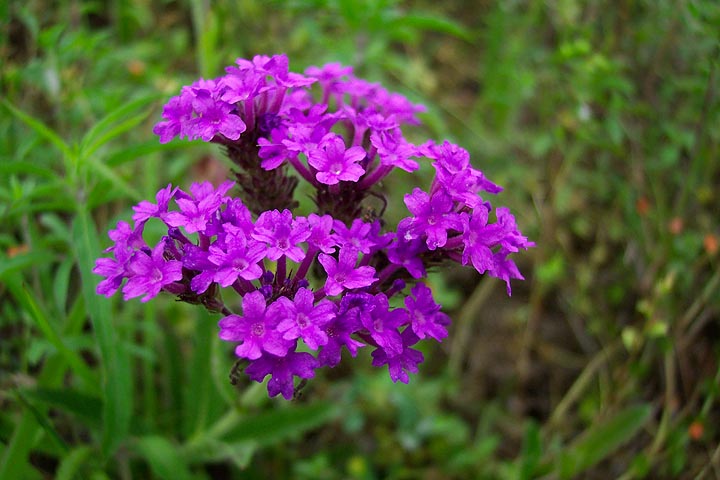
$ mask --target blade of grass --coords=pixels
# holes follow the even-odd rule
[[[92,453],[92,449],[87,446],[81,446],[70,451],[61,461],[55,475],[55,480],[72,480],[78,478],[80,469],[89,459]]]
[[[558,458],[560,477],[565,479],[578,478],[579,474],[596,464],[611,454],[634,437],[647,421],[652,411],[651,405],[643,404],[629,407],[621,411],[611,418],[592,427],[582,434],[580,438],[571,444]]]
[[[179,448],[163,437],[157,436],[147,436],[137,440],[134,445],[134,449],[147,460],[153,472],[162,479],[173,480],[190,480],[192,476],[184,457],[181,453]]]
[[[106,142],[108,138],[108,130],[112,131],[118,128],[110,129],[113,125],[132,112],[162,98],[160,94],[154,94],[147,96],[141,97],[125,104],[111,112],[95,124],[91,128],[84,136],[80,145],[81,151],[86,155],[92,154],[98,147]],[[150,110],[139,115],[143,118],[148,117]]]
[[[84,385],[92,391],[97,391],[97,379],[95,375],[92,371],[76,352],[70,349],[55,330],[44,312],[43,312],[26,285],[22,285],[22,292],[15,292],[11,286],[11,290],[20,304],[30,313],[36,325],[45,337],[55,348],[68,364],[75,374],[83,380]]]
[[[109,301],[96,294],[95,289],[98,279],[92,272],[94,261],[100,251],[99,243],[94,223],[88,212],[79,209],[73,225],[74,248],[82,279],[82,291],[87,309],[100,350],[104,407],[103,414],[103,423],[102,452],[107,459],[127,437],[132,411],[132,387],[128,355],[122,347],[122,336],[113,326]]]
[[[63,155],[69,159],[74,157],[74,153],[70,146],[65,143],[59,135],[43,123],[35,118],[19,109],[3,98],[0,98],[0,103],[16,117],[35,131],[51,143],[63,153]]]

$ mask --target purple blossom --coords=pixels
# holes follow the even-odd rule
[[[337,261],[331,256],[324,254],[319,254],[318,261],[321,263],[327,274],[327,279],[324,287],[326,295],[333,296],[340,294],[344,289],[352,289],[365,287],[370,285],[378,279],[374,276],[375,269],[369,266],[355,267],[358,255],[358,251],[352,248],[345,248],[340,249],[339,258]]]
[[[422,278],[426,276],[426,272],[424,264],[419,255],[427,250],[427,246],[422,240],[418,238],[407,240],[402,236],[398,236],[396,241],[391,244],[387,251],[388,259],[391,263],[404,267],[410,274],[413,278],[418,279]]]
[[[163,218],[166,213],[167,213],[170,199],[173,197],[177,188],[173,189],[170,183],[167,187],[157,192],[156,197],[156,204],[143,200],[138,205],[133,207],[133,209],[136,213],[132,217],[136,224],[143,222],[153,217],[158,218]]]
[[[493,255],[493,261],[494,265],[493,269],[487,272],[492,276],[498,278],[506,282],[506,287],[507,295],[511,297],[511,289],[510,280],[515,279],[524,280],[524,278],[518,269],[515,263],[507,257],[510,252],[504,249],[501,249]]]
[[[369,310],[369,315],[361,315],[360,319],[363,325],[377,345],[386,351],[387,355],[392,356],[399,355],[402,351],[402,341],[398,330],[401,325],[407,323],[407,311],[400,308],[390,310],[388,298],[383,293],[375,295],[373,308]]]
[[[266,300],[260,291],[254,291],[245,295],[242,300],[243,316],[229,315],[220,320],[219,324],[220,330],[219,336],[223,340],[242,343],[236,347],[235,352],[238,357],[246,358],[253,360],[260,358],[264,352],[279,356],[285,356],[292,343],[283,339],[281,333],[276,329],[281,317],[278,304],[272,304],[270,308],[266,308]]]
[[[374,228],[375,226],[379,227],[379,222],[368,223],[360,219],[354,219],[350,228],[346,227],[344,223],[335,219],[334,226],[335,233],[333,237],[339,246],[352,248],[364,254],[370,254],[377,244],[385,241],[385,237],[381,238],[377,236],[378,228]]]
[[[192,119],[193,112],[192,107],[192,94],[188,91],[184,90],[179,96],[172,97],[163,108],[162,116],[165,120],[161,121],[153,128],[153,132],[160,137],[160,143],[167,143],[175,137],[183,134],[183,131]]]
[[[381,165],[397,168],[410,172],[416,171],[419,167],[418,162],[409,158],[418,155],[417,147],[407,142],[402,136],[401,130],[398,127],[393,129],[375,132],[370,137],[371,143],[376,148]]]
[[[372,300],[372,295],[361,293],[348,293],[342,297],[338,313],[332,321],[325,326],[325,332],[328,338],[328,342],[320,351],[318,358],[320,366],[334,367],[340,363],[342,346],[346,347],[353,357],[357,355],[357,350],[366,345],[350,336],[361,328],[360,316],[369,315],[369,309],[373,309]]]
[[[332,133],[325,136],[317,148],[308,153],[308,163],[317,170],[316,178],[321,184],[332,185],[336,184],[340,181],[356,181],[362,176],[365,171],[357,162],[365,158],[366,152],[362,147],[356,146],[346,149],[344,142],[341,136]]]
[[[327,344],[329,338],[323,328],[335,318],[335,304],[325,299],[322,300],[315,305],[313,292],[305,288],[300,288],[292,301],[285,297],[281,297],[276,301],[285,308],[282,319],[276,328],[283,334],[283,338],[287,340],[294,340],[300,337],[310,349],[317,350],[319,346]]]
[[[127,263],[128,281],[123,288],[124,300],[144,295],[141,301],[146,302],[157,295],[165,286],[182,279],[182,262],[175,260],[164,260],[165,240],[163,240],[155,246],[150,254],[142,250],[137,251]]]
[[[308,222],[310,229],[310,235],[307,240],[311,248],[319,250],[327,254],[335,253],[336,244],[335,237],[329,233],[333,230],[334,220],[330,215],[324,215],[320,216],[316,214],[310,214],[308,217]]]
[[[403,219],[398,226],[398,230],[406,240],[426,235],[426,243],[429,250],[434,250],[445,245],[448,235],[448,230],[462,230],[462,224],[459,215],[453,211],[453,203],[451,198],[442,190],[435,192],[432,196],[416,187],[411,194],[407,194],[404,199],[406,206],[413,216]]]
[[[301,262],[305,255],[305,251],[298,245],[309,237],[310,233],[307,221],[303,218],[293,219],[292,213],[288,210],[281,212],[274,210],[261,213],[255,225],[255,229],[251,236],[256,240],[265,243],[266,255],[269,259],[275,261],[284,255],[296,262]]]
[[[245,373],[259,383],[269,375],[268,394],[293,398],[295,377],[312,378],[317,367],[338,365],[344,345],[353,357],[361,347],[371,345],[373,366],[387,365],[392,381],[408,382],[424,355],[412,347],[422,339],[443,340],[450,320],[433,298],[429,287],[409,280],[425,278],[427,267],[448,260],[472,265],[479,271],[506,281],[509,296],[511,279],[523,279],[510,254],[534,246],[518,229],[513,215],[505,208],[495,208],[479,195],[502,190],[472,165],[468,151],[450,142],[413,145],[405,139],[404,124],[419,124],[417,114],[425,108],[379,85],[353,76],[352,68],[336,64],[308,68],[305,75],[290,72],[287,55],[256,56],[248,60],[240,58],[220,78],[196,81],[184,88],[163,107],[162,119],[153,130],[164,144],[177,136],[219,143],[226,147],[241,192],[258,198],[235,198],[228,194],[234,183],[228,181],[216,188],[208,182],[191,184],[189,193],[169,185],[157,192],[154,203],[144,200],[133,208],[134,227],[122,221],[109,234],[113,244],[105,250],[109,258],[97,259],[93,272],[103,277],[96,292],[109,297],[122,288],[124,298],[141,297],[145,302],[163,290],[225,316],[219,323],[221,339],[236,342],[235,354],[250,361]],[[414,171],[424,162],[431,162],[436,173],[428,189],[415,188],[403,198],[410,214],[394,228],[383,219],[383,211],[360,215],[371,204],[385,201],[380,182],[395,169]],[[295,185],[302,179],[318,209],[304,217],[293,211]],[[142,238],[146,221],[157,217],[168,226],[167,236],[151,250]],[[299,339],[318,355],[296,351]],[[390,308],[391,298],[404,298],[404,308]],[[243,315],[232,314],[240,295]],[[287,258],[299,264],[288,267]]]
[[[242,230],[228,226],[229,232],[225,239],[224,246],[220,246],[216,244],[210,246],[208,260],[218,267],[212,278],[223,287],[231,286],[239,277],[248,280],[259,279],[263,272],[258,263],[265,256],[265,250],[262,245],[247,238]]]
[[[419,351],[409,347],[418,342],[418,337],[409,329],[405,329],[401,335],[402,344],[402,348],[400,353],[396,355],[389,355],[385,349],[378,348],[372,352],[372,365],[376,367],[387,365],[392,382],[400,381],[407,384],[409,380],[408,372],[413,373],[417,373],[419,364],[424,361],[424,355]]]
[[[165,216],[165,222],[172,227],[182,227],[189,233],[204,232],[208,224],[217,212],[221,204],[226,201],[225,195],[229,189],[233,187],[233,182],[227,181],[220,185],[216,191],[210,182],[205,181],[201,183],[193,183],[190,188],[192,196],[179,190],[176,196],[176,202],[180,209],[180,212],[168,212]]]
[[[448,335],[446,327],[450,322],[449,317],[440,311],[441,307],[435,303],[430,289],[422,283],[418,283],[411,291],[414,298],[409,296],[405,298],[405,303],[410,319],[410,325],[412,330],[419,339],[430,337],[439,342]]]
[[[318,367],[318,362],[310,353],[290,351],[284,355],[278,356],[266,353],[252,362],[245,370],[248,377],[257,382],[262,382],[267,375],[272,375],[267,386],[269,396],[274,397],[280,394],[287,400],[293,399],[294,390],[294,376],[306,379],[314,378],[314,369]]]
[[[121,260],[110,258],[98,258],[92,272],[100,276],[107,277],[97,285],[96,293],[108,297],[114,295],[121,285],[126,275],[126,264],[127,260]]]

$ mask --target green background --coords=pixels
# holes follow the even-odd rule
[[[714,0],[376,1],[145,0],[83,1],[9,1],[0,6],[0,479],[189,479],[193,478],[406,479],[720,478],[718,395],[720,391],[720,254],[720,160],[720,4]],[[186,187],[194,180],[223,178],[227,167],[218,148],[186,141],[160,145],[151,130],[165,101],[199,76],[216,77],[238,57],[286,52],[294,71],[336,60],[355,67],[355,73],[428,106],[423,126],[406,131],[411,142],[449,139],[470,150],[474,165],[506,189],[492,201],[512,208],[521,229],[538,247],[515,257],[528,280],[513,283],[513,297],[506,297],[503,283],[462,268],[436,268],[428,281],[453,321],[450,337],[440,345],[423,345],[426,361],[409,385],[392,384],[385,369],[373,369],[367,352],[313,378],[298,401],[268,399],[263,385],[231,384],[232,346],[217,340],[217,317],[165,297],[145,304],[95,296],[94,261],[109,244],[105,231],[169,182]],[[405,215],[401,194],[429,182],[428,172],[389,179],[389,222]]]

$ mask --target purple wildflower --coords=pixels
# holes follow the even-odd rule
[[[373,308],[369,311],[370,315],[365,315],[360,317],[362,324],[375,342],[391,356],[399,355],[402,351],[402,341],[398,330],[400,326],[407,322],[407,311],[400,308],[390,310],[388,298],[383,293],[375,295]]]
[[[212,140],[216,135],[221,134],[226,138],[232,140],[237,140],[246,129],[246,125],[240,117],[233,113],[235,107],[231,104],[227,103],[215,98],[210,91],[203,89],[196,89],[192,105],[198,116],[193,119],[188,130],[188,139],[193,139],[200,138],[204,141],[208,142]]]
[[[418,342],[418,337],[409,329],[405,329],[401,335],[402,343],[402,347],[401,352],[396,355],[389,355],[385,349],[379,348],[375,349],[372,353],[372,366],[379,367],[387,364],[391,380],[394,382],[400,381],[407,384],[409,380],[408,372],[413,373],[418,373],[418,365],[424,361],[424,355],[419,351],[409,347]]]
[[[453,211],[453,203],[450,197],[442,190],[436,192],[431,196],[416,187],[411,194],[405,195],[405,204],[413,216],[403,219],[398,226],[398,230],[402,232],[405,239],[409,240],[427,234],[426,242],[428,249],[434,250],[445,245],[449,230],[461,230],[462,226],[459,215]]]
[[[269,396],[274,397],[280,394],[287,400],[293,399],[294,389],[294,376],[305,379],[314,378],[314,369],[318,367],[318,362],[310,353],[290,351],[282,356],[278,356],[266,353],[250,363],[245,372],[253,381],[262,382],[267,375],[272,375],[267,386]]]
[[[156,204],[143,200],[138,205],[133,207],[133,209],[136,213],[132,217],[136,224],[143,222],[153,217],[160,218],[164,217],[168,210],[169,202],[177,189],[173,189],[170,183],[167,187],[157,192],[156,197]]]
[[[150,254],[142,250],[136,252],[127,264],[128,281],[123,288],[124,300],[144,295],[141,301],[146,302],[157,295],[165,286],[182,279],[182,262],[175,260],[165,260],[163,256],[165,248],[165,239],[155,246]]]
[[[331,133],[323,138],[317,149],[312,150],[308,155],[308,163],[317,170],[316,178],[321,184],[332,185],[336,184],[340,181],[356,181],[362,176],[365,171],[357,162],[365,158],[366,152],[362,147],[356,146],[346,149],[343,138],[338,135]]]
[[[306,288],[300,288],[296,293],[293,301],[281,296],[276,302],[284,307],[284,313],[280,322],[277,327],[278,331],[283,333],[283,338],[287,340],[302,339],[310,349],[317,350],[319,346],[327,344],[329,338],[323,328],[335,318],[335,304],[325,299],[314,305],[314,294]]]
[[[261,357],[263,351],[279,356],[285,356],[292,342],[284,340],[281,333],[276,329],[281,317],[278,310],[279,305],[273,304],[267,310],[265,297],[258,291],[254,291],[245,295],[242,300],[243,316],[229,315],[219,321],[220,332],[219,336],[223,340],[242,343],[236,347],[235,352],[238,357],[247,358],[251,360],[255,360]]]
[[[275,261],[284,255],[296,262],[300,262],[306,254],[298,244],[306,240],[310,234],[307,222],[304,218],[293,219],[292,213],[286,209],[282,213],[276,210],[263,212],[257,220],[252,236],[255,240],[265,243],[267,259]]]
[[[450,322],[449,317],[440,311],[441,307],[435,303],[430,289],[422,283],[418,283],[411,291],[414,297],[406,296],[405,303],[410,318],[412,331],[421,339],[431,337],[439,342],[448,335],[446,327]]]
[[[168,212],[165,216],[165,220],[167,224],[173,227],[178,227],[182,226],[188,233],[203,232],[212,218],[217,212],[221,204],[226,201],[225,193],[235,184],[233,182],[227,181],[220,185],[216,191],[211,183],[206,181],[201,183],[193,183],[190,188],[192,196],[179,190],[177,195],[176,202],[180,208],[180,212]]]
[[[161,121],[153,128],[153,132],[160,137],[160,143],[167,143],[175,137],[183,134],[183,131],[192,119],[192,94],[188,91],[184,90],[179,96],[172,97],[163,108],[162,116],[165,120]]]
[[[352,289],[365,287],[370,285],[378,279],[374,276],[375,269],[369,266],[355,267],[358,255],[358,251],[352,248],[341,248],[339,255],[339,260],[337,261],[331,256],[324,254],[319,255],[318,260],[324,268],[327,274],[327,279],[325,285],[325,293],[330,296],[334,296],[339,294],[346,289]]]
[[[223,247],[216,244],[209,247],[208,260],[217,266],[217,270],[214,275],[213,280],[217,282],[223,287],[227,287],[233,284],[239,277],[248,280],[259,279],[263,272],[258,263],[265,256],[265,250],[262,245],[248,238],[242,230],[236,227],[226,226],[228,232]]]

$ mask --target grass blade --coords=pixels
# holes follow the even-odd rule
[[[608,420],[593,426],[563,452],[558,459],[560,476],[565,479],[577,478],[579,474],[601,461],[631,439],[643,426],[649,418],[652,410],[651,405],[643,404],[626,408]]]
[[[106,457],[113,453],[127,436],[132,412],[132,387],[128,354],[122,347],[122,336],[112,326],[110,304],[108,300],[96,294],[95,287],[99,279],[92,272],[94,262],[100,252],[99,243],[94,223],[88,212],[80,209],[73,225],[73,233],[75,252],[82,279],[82,291],[100,351],[103,383],[102,387],[104,400],[102,450]]]

